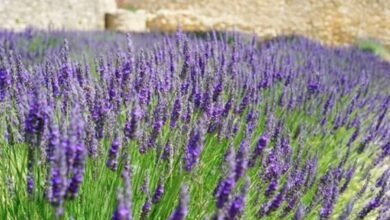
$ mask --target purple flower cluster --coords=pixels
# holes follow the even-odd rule
[[[137,34],[125,36],[118,34],[112,42],[108,39],[101,45],[92,38],[87,38],[80,42],[74,36],[62,33],[68,40],[34,54],[23,47],[30,43],[16,33],[0,34],[0,110],[5,112],[0,118],[6,128],[5,143],[21,142],[27,146],[27,168],[25,185],[30,198],[36,198],[37,192],[44,192],[44,197],[55,209],[58,217],[63,216],[68,206],[84,202],[83,185],[93,188],[108,179],[113,189],[119,184],[116,199],[104,198],[113,202],[112,219],[164,219],[179,220],[209,217],[214,219],[279,218],[305,219],[316,216],[320,219],[329,219],[337,216],[341,219],[365,218],[379,209],[380,217],[386,214],[389,173],[388,168],[375,183],[376,195],[363,196],[368,186],[371,171],[387,162],[390,155],[390,119],[389,115],[390,99],[390,64],[371,54],[354,47],[329,48],[299,36],[286,36],[260,42],[237,33],[208,33],[204,39],[179,31],[175,34],[158,35],[153,44],[137,41]],[[91,57],[80,55],[87,46],[93,52],[102,56]],[[35,32],[46,46],[49,40]],[[339,204],[345,208],[341,213],[335,213]],[[341,196],[349,198],[348,204],[342,204]],[[359,192],[354,192],[359,184],[364,186]],[[21,38],[19,43],[11,38]]]

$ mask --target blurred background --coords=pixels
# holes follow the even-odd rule
[[[199,32],[211,30],[230,30],[254,33],[260,37],[267,38],[283,34],[297,34],[321,41],[327,44],[336,45],[359,42],[366,44],[373,44],[368,42],[375,42],[390,48],[390,0],[60,0],[0,0],[0,28],[19,30],[23,30],[27,27],[33,27],[39,29],[95,30],[134,31],[138,32],[153,31],[174,31],[180,26],[183,30]]]

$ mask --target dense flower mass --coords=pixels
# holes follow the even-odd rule
[[[21,33],[0,31],[0,219],[219,219],[389,219],[389,211],[390,101],[390,64],[373,54],[353,46],[336,48],[328,47],[298,36],[285,36],[263,41],[242,34],[213,32],[202,35],[188,34],[179,31],[175,34],[136,34],[126,35],[118,33],[43,32],[27,30]]]

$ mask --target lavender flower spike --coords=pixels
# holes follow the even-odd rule
[[[372,211],[377,208],[381,205],[383,200],[382,197],[385,195],[386,189],[384,189],[388,187],[384,186],[383,186],[379,192],[376,196],[376,197],[369,201],[358,214],[357,216],[359,219],[363,219],[364,218]]]
[[[231,175],[224,180],[220,183],[218,189],[216,193],[216,205],[218,209],[222,209],[227,202],[228,202],[230,194],[232,191],[235,185],[235,180],[233,176]]]
[[[151,209],[151,203],[149,195],[146,199],[146,200],[143,206],[142,207],[141,218],[140,216],[141,220],[143,220],[147,219],[147,217]]]
[[[263,134],[259,139],[257,142],[252,154],[251,159],[249,161],[249,167],[253,167],[255,165],[256,161],[256,160],[262,153],[265,147],[267,146],[269,139],[267,134]]]
[[[240,147],[236,155],[236,159],[235,174],[235,181],[237,181],[244,173],[247,167],[248,163],[247,155],[249,146],[248,145],[244,140],[242,143],[241,141]]]
[[[292,220],[304,220],[305,214],[305,207],[304,209],[303,205],[299,205],[293,217],[292,216]]]
[[[123,196],[119,191],[117,201],[117,206],[112,216],[112,220],[131,220],[131,213],[129,209],[130,208],[126,206],[125,198]]]
[[[154,204],[159,203],[164,193],[164,186],[162,180],[160,179],[159,181],[156,189],[153,196],[152,201]]]
[[[111,170],[116,171],[117,167],[118,152],[120,149],[120,141],[118,137],[116,137],[113,141],[110,148],[108,153],[108,157],[106,162],[106,166],[111,169]]]
[[[203,145],[201,135],[202,135],[199,128],[195,128],[192,132],[192,133],[188,142],[185,154],[183,160],[184,158],[184,169],[189,172],[193,169],[194,166],[198,161]]]
[[[171,116],[170,127],[174,128],[176,125],[176,123],[180,116],[181,106],[180,96],[178,95],[175,100],[173,106]]]
[[[246,195],[248,191],[249,185],[249,176],[248,178],[247,176],[245,185],[242,187],[241,192],[241,193],[234,198],[232,202],[228,211],[229,215],[229,218],[234,219],[238,219],[238,218],[243,212],[245,207],[245,203]]]
[[[175,210],[171,215],[169,218],[169,220],[183,220],[185,219],[188,212],[188,195],[187,190],[188,192],[188,187],[185,185],[181,187],[180,196],[179,202],[176,209]]]

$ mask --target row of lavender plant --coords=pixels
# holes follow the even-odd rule
[[[390,64],[373,55],[353,47],[331,48],[298,36],[280,37],[264,42],[235,33],[218,34],[214,32],[203,38],[178,32],[173,35],[154,35],[155,40],[134,40],[137,36],[114,34],[107,41],[104,34],[45,33],[29,30],[23,33],[4,32],[0,34],[0,76],[1,130],[5,136],[0,139],[0,177],[0,217],[6,219],[35,218],[136,219],[322,219],[389,218],[389,183],[390,123],[388,110],[390,103]],[[69,39],[58,45],[49,39]],[[143,46],[135,45],[137,41],[143,42]]]

